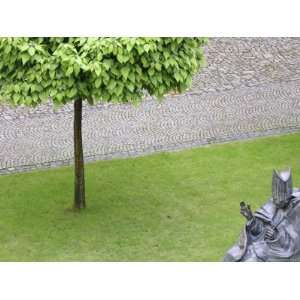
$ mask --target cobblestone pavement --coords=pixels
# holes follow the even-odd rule
[[[185,94],[169,97],[161,104],[148,97],[138,108],[127,105],[105,105],[101,104],[94,106],[85,105],[83,121],[84,152],[87,161],[142,155],[158,151],[182,149],[200,145],[232,140],[291,132],[300,130],[300,38],[215,38],[210,40],[210,44],[207,48],[207,67],[195,77],[191,90]],[[37,168],[65,165],[72,163],[73,151],[72,137],[73,113],[72,105],[67,105],[55,111],[50,102],[34,109],[20,107],[15,109],[0,105],[0,174],[29,170]]]

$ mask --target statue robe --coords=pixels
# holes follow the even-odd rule
[[[223,261],[300,261],[300,190],[295,188],[293,195],[286,208],[278,208],[274,203],[272,198],[264,205],[254,213],[255,218],[246,224],[241,234],[239,242],[232,247],[227,253]],[[265,232],[269,226],[275,227],[277,230],[274,240],[265,239]]]

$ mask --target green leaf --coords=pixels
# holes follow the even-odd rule
[[[63,99],[63,96],[65,96],[61,93],[57,93],[55,97],[60,103]]]
[[[20,91],[20,86],[17,84],[15,84],[14,87],[14,91],[17,93],[21,92]]]
[[[161,84],[159,87],[159,93],[160,95],[164,95],[164,93],[165,91],[163,86]]]
[[[149,66],[149,62],[147,60],[143,55],[141,59],[143,66],[144,67],[148,67]]]
[[[23,45],[20,47],[20,50],[23,52],[28,50],[29,46],[27,43]]]
[[[118,54],[117,56],[117,60],[121,63],[123,63],[123,61],[124,59],[122,54]]]
[[[134,85],[133,84],[129,82],[127,85],[127,87],[132,93],[134,90]]]
[[[137,45],[136,50],[137,50],[139,55],[141,55],[144,51],[144,47],[140,46],[142,45]]]
[[[67,95],[68,95],[68,97],[72,98],[77,94],[77,90],[75,87],[73,88],[69,91]]]
[[[94,99],[92,98],[87,98],[87,100],[90,105],[94,105]]]
[[[145,44],[144,46],[144,50],[148,53],[150,49],[151,48],[149,44]]]
[[[177,71],[174,75],[175,78],[177,82],[180,82],[181,80],[181,76]]]
[[[50,97],[54,98],[56,96],[57,92],[57,90],[53,88],[54,89],[51,89],[49,93]]]
[[[121,68],[121,73],[125,80],[129,77],[128,76],[130,70],[131,69],[127,66]]]
[[[157,63],[155,64],[155,68],[159,71],[161,71],[161,64]]]
[[[29,106],[33,104],[33,99],[32,99],[29,97],[25,99],[25,102],[27,106]]]
[[[114,89],[116,85],[116,81],[112,80],[111,79],[108,86],[108,90],[113,90]]]
[[[101,67],[99,64],[94,64],[94,69],[97,76],[100,76],[101,74],[101,70],[102,72]]]
[[[120,73],[120,72],[116,65],[114,65],[110,70],[112,74],[113,74],[118,77],[119,77]]]
[[[172,66],[176,65],[177,64],[175,59],[173,59],[172,57],[168,59],[169,64]]]
[[[31,84],[30,86],[31,92],[37,91],[36,90],[36,85],[35,84]]]
[[[6,54],[9,54],[12,48],[11,45],[7,45],[4,50],[5,55]]]
[[[120,83],[118,83],[117,87],[115,89],[115,93],[118,97],[119,96],[122,94],[123,89],[123,85]]]
[[[66,74],[66,76],[70,76],[73,72],[73,67],[71,66],[67,69]]]
[[[28,54],[29,52],[30,56],[33,56],[35,53],[35,48],[31,47],[29,47]]]
[[[166,51],[164,51],[163,54],[166,60],[168,60],[169,56],[170,58],[170,53]]]
[[[135,74],[132,72],[131,72],[128,77],[129,78],[131,82],[135,82]]]
[[[40,93],[39,96],[40,100],[45,100],[50,96],[47,94],[48,93],[44,91]]]
[[[103,81],[99,78],[98,77],[95,81],[95,87],[98,88],[99,88],[102,82]]]
[[[77,76],[79,74],[80,70],[80,66],[76,64],[77,65],[74,65],[73,69],[74,67],[74,74]]]
[[[106,70],[109,70],[112,65],[112,60],[110,59],[105,59],[104,61],[103,59],[103,64]]]
[[[23,53],[21,54],[22,64],[25,65],[28,60],[29,62],[30,56],[27,54],[29,53]]]
[[[151,78],[150,76],[150,80],[152,84],[156,85],[157,84],[157,80],[156,77],[152,76]]]
[[[20,99],[20,95],[16,93],[13,95],[13,100],[15,104],[19,104],[18,103]]]
[[[129,52],[133,49],[134,45],[134,40],[130,39],[128,39],[126,47],[127,51]]]
[[[187,77],[187,74],[183,69],[181,72],[181,77],[184,81]]]
[[[55,77],[55,70],[50,70],[49,73],[51,79],[54,79]]]
[[[49,70],[55,70],[57,67],[57,65],[53,63],[54,64],[50,64],[49,68],[51,69]]]
[[[149,75],[152,76],[153,76],[155,72],[153,68],[150,68],[148,71]]]
[[[103,83],[107,85],[110,79],[109,75],[105,72],[102,74],[102,77]]]

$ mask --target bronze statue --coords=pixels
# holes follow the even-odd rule
[[[300,261],[300,188],[292,188],[292,177],[290,169],[279,172],[273,170],[272,189],[272,197],[259,209],[252,214],[251,207],[243,202],[240,203],[240,213],[246,218],[247,222],[241,234],[239,241],[229,250],[224,258],[224,261]]]

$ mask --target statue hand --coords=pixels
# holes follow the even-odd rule
[[[240,212],[248,221],[252,219],[253,219],[253,213],[252,213],[250,205],[246,205],[245,202],[241,202],[240,205]]]
[[[268,226],[265,233],[265,239],[270,240],[274,240],[276,236],[277,232],[277,229],[275,227],[269,226]]]

